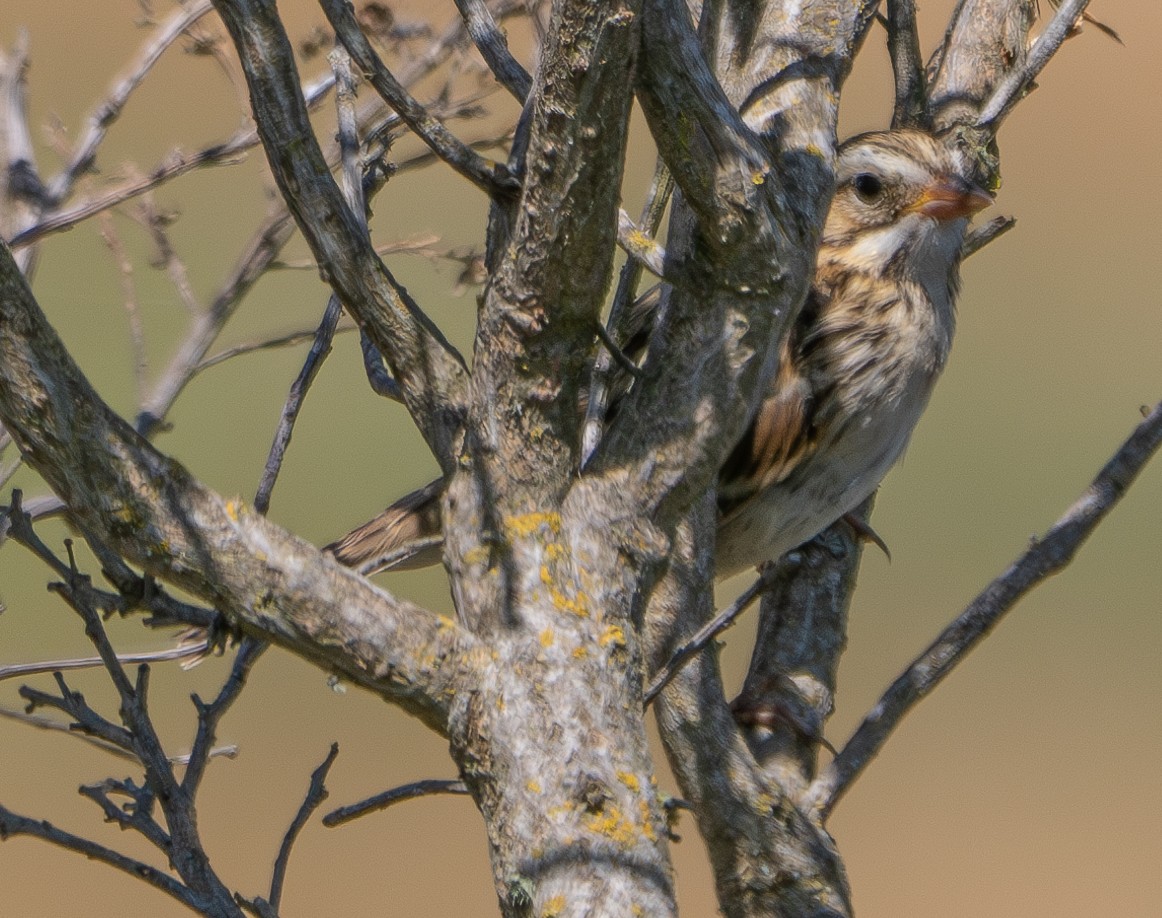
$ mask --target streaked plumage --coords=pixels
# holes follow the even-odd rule
[[[721,516],[715,553],[718,576],[725,576],[778,556],[805,541],[868,497],[903,451],[947,358],[953,332],[959,256],[969,217],[992,201],[988,194],[969,182],[955,157],[938,141],[914,130],[861,135],[842,145],[837,162],[837,189],[823,232],[814,283],[796,324],[784,342],[778,372],[753,421],[720,472],[718,493]],[[439,483],[404,497],[375,519],[328,547],[342,563],[368,570],[385,556],[406,567],[435,560],[430,537],[439,535]],[[409,555],[408,545],[425,546]]]

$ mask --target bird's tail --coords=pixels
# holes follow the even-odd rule
[[[442,534],[440,514],[440,500],[443,490],[443,481],[437,480],[418,490],[405,495],[372,520],[358,527],[340,539],[324,547],[324,551],[330,552],[340,563],[366,574],[386,569],[414,569],[439,563],[442,549]]]

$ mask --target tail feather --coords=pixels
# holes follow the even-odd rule
[[[372,520],[325,547],[340,563],[366,574],[385,569],[415,569],[439,563],[441,556],[442,535],[440,513],[440,497],[443,491],[443,482],[438,480],[401,498]]]

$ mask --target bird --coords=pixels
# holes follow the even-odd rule
[[[836,188],[822,231],[813,280],[803,306],[782,343],[777,370],[748,427],[720,469],[717,482],[718,520],[715,550],[716,577],[720,579],[779,558],[852,511],[873,492],[903,452],[946,363],[953,338],[961,253],[970,218],[993,202],[993,195],[973,180],[962,158],[937,138],[917,129],[862,133],[841,145],[836,156]],[[406,495],[374,519],[324,548],[343,564],[367,573],[388,567],[406,569],[439,561],[441,481]],[[639,309],[647,323],[658,309]]]

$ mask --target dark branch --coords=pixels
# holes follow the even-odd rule
[[[323,762],[313,771],[307,793],[284,837],[274,866],[268,900],[270,906],[276,913],[279,908],[289,859],[294,842],[311,815],[324,801],[328,795],[325,785],[326,778],[339,752],[338,743],[332,743],[328,754]]]
[[[464,782],[457,780],[445,780],[431,779],[416,782],[387,790],[363,801],[341,807],[326,815],[322,821],[325,826],[334,827],[353,820],[369,813],[385,809],[398,803],[424,796],[439,794],[466,795],[470,793]]]
[[[167,874],[143,862],[130,858],[100,844],[57,828],[48,822],[18,815],[0,804],[0,841],[8,840],[19,835],[25,835],[41,839],[112,867],[136,879],[142,880],[172,897],[193,910],[198,911],[201,903],[192,890]]]
[[[506,38],[483,0],[456,0],[456,4],[467,26],[469,33],[485,62],[496,78],[517,100],[523,103],[528,96],[532,86],[532,78],[522,65],[514,58],[509,50]]]
[[[342,311],[341,303],[333,293],[328,301],[310,349],[298,374],[287,395],[254,501],[255,510],[264,514],[268,511],[272,490],[277,480],[294,427],[307,393],[331,347]]]
[[[205,704],[195,695],[191,696],[198,715],[198,725],[193,746],[189,755],[181,786],[191,800],[195,797],[211,755],[218,723],[241,694],[251,670],[268,645],[251,638],[245,638],[238,650],[229,675],[213,702]]]
[[[1104,467],[1085,492],[1040,540],[1036,540],[1005,573],[992,582],[890,687],[838,755],[820,775],[812,787],[809,803],[824,819],[884,745],[902,718],[949,674],[1025,594],[1069,564],[1080,547],[1120,499],[1162,443],[1162,403],[1158,404]]]
[[[505,166],[488,161],[458,139],[401,85],[382,62],[360,29],[348,0],[320,0],[320,5],[335,31],[338,38],[378,93],[432,151],[455,170],[492,196],[513,194],[519,186]]]

